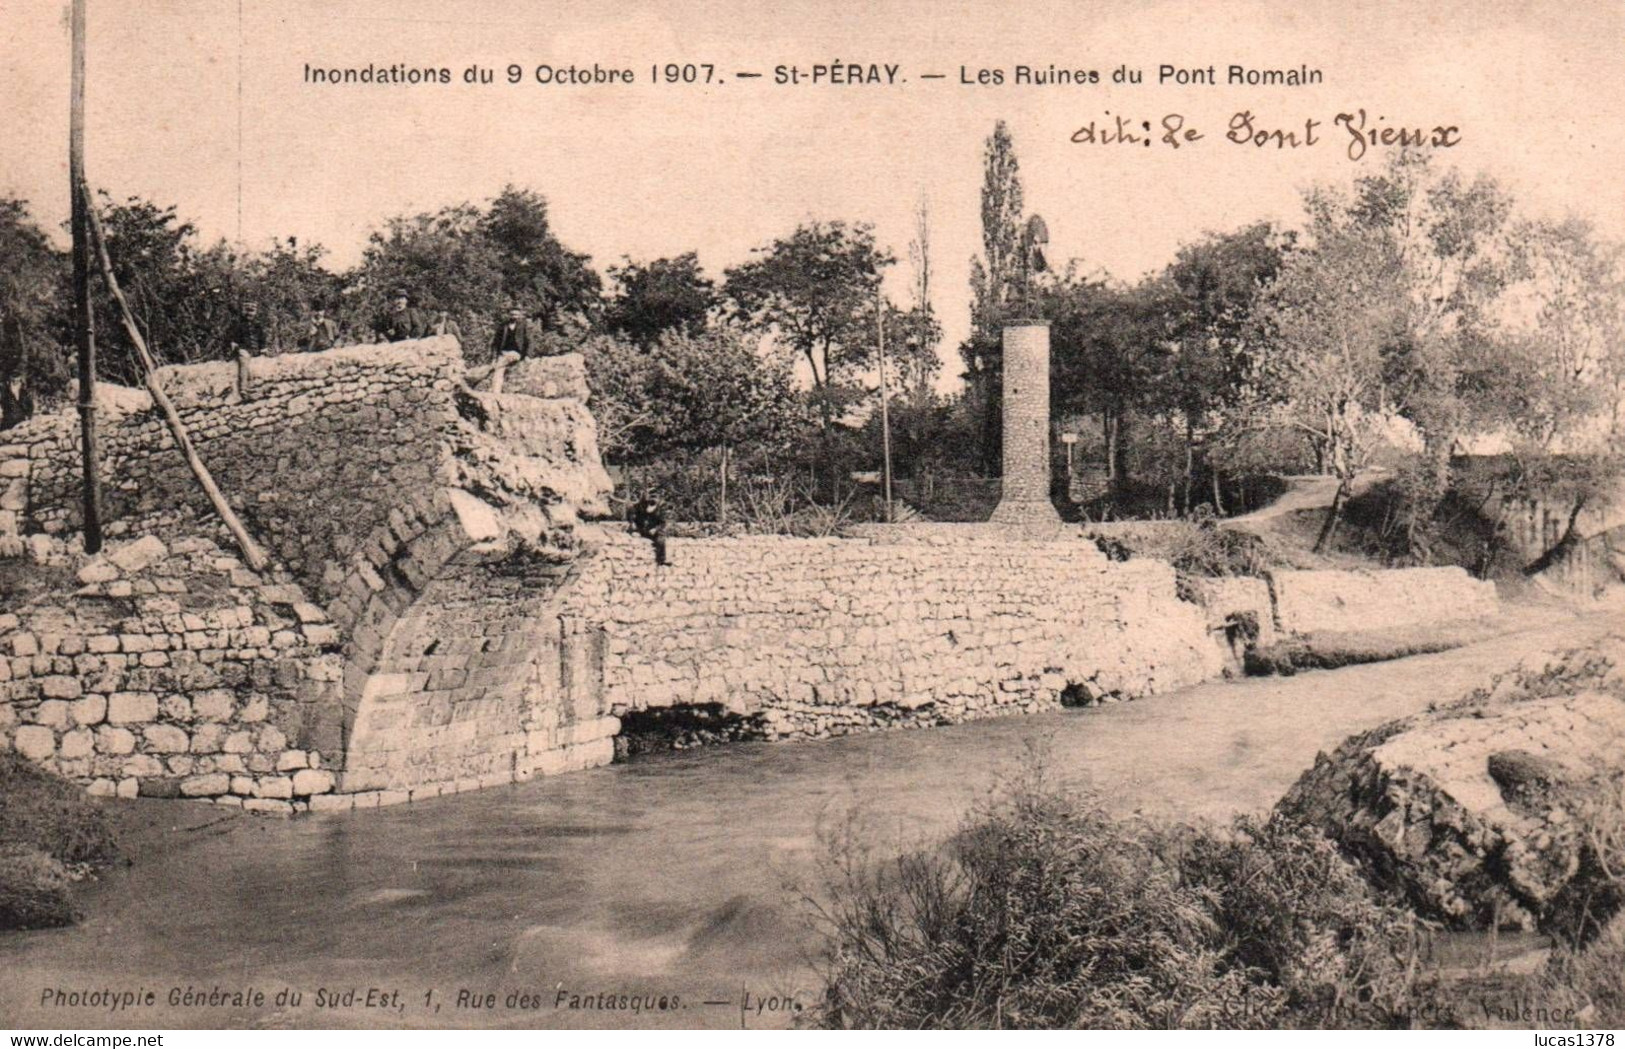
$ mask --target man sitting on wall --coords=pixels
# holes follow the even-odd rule
[[[493,358],[499,358],[506,353],[516,353],[522,357],[529,357],[532,351],[530,335],[524,311],[519,305],[511,305],[507,311],[507,316],[497,324],[491,346]]]
[[[302,340],[306,352],[317,352],[330,349],[337,345],[340,333],[337,323],[328,315],[326,309],[318,306],[312,313]]]
[[[664,530],[666,522],[659,498],[651,494],[647,494],[630,509],[627,518],[628,522],[636,533],[651,542],[656,565],[663,566],[667,564],[667,550]]]
[[[382,341],[401,341],[422,338],[429,333],[429,322],[423,311],[411,305],[410,297],[403,291],[398,291],[393,298],[391,310],[380,319],[376,327]]]
[[[250,361],[252,357],[263,354],[267,345],[265,324],[259,314],[257,302],[250,300],[243,304],[241,312],[231,331],[230,340],[237,366],[236,399],[240,401],[249,398],[251,383]]]
[[[460,324],[450,316],[449,310],[441,309],[436,311],[430,325],[430,334],[438,336],[450,335],[457,339],[460,345],[462,341],[462,330]]]

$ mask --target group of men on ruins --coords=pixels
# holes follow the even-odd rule
[[[391,297],[389,308],[379,315],[368,329],[355,334],[354,342],[394,342],[449,335],[463,341],[463,327],[444,309],[429,311],[417,306],[406,292],[398,292]],[[510,305],[495,323],[491,343],[491,357],[497,358],[510,353],[526,358],[545,352],[532,336],[530,320],[522,306]],[[237,353],[255,357],[279,350],[281,345],[273,345],[257,303],[251,300],[244,303],[228,334],[230,348]],[[324,306],[312,307],[297,337],[297,350],[315,352],[333,348],[344,341],[344,331]]]

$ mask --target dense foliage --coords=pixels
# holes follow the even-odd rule
[[[751,490],[790,492],[795,503],[868,513],[882,461],[881,388],[885,389],[893,474],[947,505],[975,503],[1000,469],[1001,326],[1018,312],[1051,322],[1052,384],[1058,483],[1068,516],[1093,520],[1243,513],[1264,476],[1317,471],[1340,481],[1318,540],[1329,544],[1374,467],[1386,469],[1380,525],[1356,533],[1392,561],[1452,558],[1465,506],[1493,498],[1537,498],[1578,518],[1618,488],[1625,371],[1625,254],[1582,221],[1526,217],[1496,180],[1439,169],[1425,154],[1404,150],[1346,184],[1311,186],[1295,229],[1259,222],[1194,238],[1163,269],[1124,283],[1083,259],[1028,273],[1021,240],[1031,218],[1012,132],[999,121],[984,145],[980,199],[981,249],[970,270],[968,336],[957,346],[963,389],[939,390],[943,328],[933,304],[930,206],[921,199],[905,257],[912,274],[904,303],[887,294],[894,254],[862,220],[811,218],[765,239],[746,260],[711,277],[694,251],[597,268],[556,236],[544,197],[511,185],[490,200],[384,219],[350,271],[330,271],[324,247],[285,239],[258,251],[203,241],[176,208],[141,199],[97,198],[115,269],[148,342],[163,363],[225,358],[252,304],[271,353],[313,348],[311,312],[325,308],[347,341],[370,341],[397,293],[460,338],[472,364],[488,360],[496,319],[520,310],[537,352],[585,351],[607,452],[635,486],[664,488],[677,513],[726,519]],[[66,392],[71,357],[65,258],[19,200],[0,200],[0,426],[10,426]],[[106,294],[96,291],[102,376],[121,383],[138,380],[129,347]],[[1493,487],[1480,484],[1471,455],[1488,441],[1502,457]],[[1549,558],[1576,541],[1573,527]]]
[[[1055,789],[1033,775],[1006,786],[972,816],[946,847],[880,860],[860,847],[855,832],[827,835],[825,884],[807,896],[827,937],[825,993],[811,1017],[818,1026],[853,1028],[1231,1028],[1432,1026],[1450,1018],[1421,962],[1424,928],[1406,908],[1377,897],[1327,838],[1281,819],[1242,819],[1228,827],[1188,827],[1113,818],[1088,796]]]

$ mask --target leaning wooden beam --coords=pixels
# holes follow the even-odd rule
[[[86,553],[95,555],[103,546],[99,443],[97,437],[95,391],[96,382],[94,322],[88,289],[90,264],[85,216],[86,204],[78,188],[83,181],[85,115],[84,110],[86,10],[85,0],[74,0],[71,16],[72,39],[69,155],[75,331],[79,383],[78,406],[81,433],[83,546]]]
[[[118,306],[124,328],[139,356],[144,374],[144,383],[155,404],[161,409],[173,437],[215,510],[233,536],[246,563],[256,571],[263,570],[269,562],[266,554],[248,532],[217,486],[206,466],[198,455],[173,403],[164,391],[157,375],[157,366],[135,321],[113,271],[102,225],[91,198],[88,183],[80,182],[79,190],[90,226],[103,280]]]

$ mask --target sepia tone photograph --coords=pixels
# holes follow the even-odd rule
[[[1625,9],[1615,0],[1030,0],[786,0],[0,0],[0,956],[0,1022],[14,1046],[165,1045],[70,1032],[966,1029],[1499,1031],[1508,1044],[1610,1047],[1625,1018]]]

